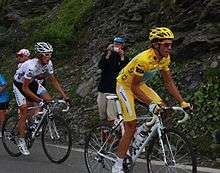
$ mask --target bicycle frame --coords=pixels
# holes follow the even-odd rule
[[[162,148],[163,154],[164,163],[167,164],[165,149],[162,137],[162,133],[165,128],[162,122],[162,119],[160,114],[156,115],[157,114],[153,114],[153,119],[149,122],[143,122],[145,123],[149,126],[152,126],[150,130],[152,132],[150,132],[145,140],[135,153],[134,155],[131,153],[129,153],[132,159],[133,164],[134,163],[142,152],[142,151],[149,142],[158,134],[159,141]],[[123,123],[122,113],[119,101],[116,95],[110,95],[112,96],[107,96],[107,99],[112,100],[114,100],[116,108],[116,112],[117,110],[119,120],[116,120],[116,123],[112,130],[113,130],[117,129],[120,125],[122,132],[122,136],[124,132],[124,127],[122,121]],[[184,113],[184,118],[178,121],[178,123],[182,123],[186,121],[189,117],[189,116],[182,108],[178,107],[165,107],[164,110],[169,109],[175,110]],[[99,151],[98,152],[99,155],[114,162],[117,160],[113,158],[105,155],[101,153],[101,152],[104,147],[106,143],[106,141],[101,147]],[[172,160],[175,166],[175,161],[171,147],[167,135],[166,137],[166,142],[167,140],[169,150],[171,154]],[[144,119],[142,114],[142,118],[136,118],[139,120],[147,119],[147,115],[143,115],[146,117]]]
[[[163,125],[162,121],[161,120],[160,115],[156,117],[155,118],[155,124],[153,126],[150,131],[151,131],[141,146],[136,152],[135,155],[130,156],[132,157],[132,161],[135,162],[139,156],[142,152],[142,151],[151,140],[158,134],[159,141],[162,148],[163,154],[164,163],[167,164],[166,154],[165,151],[164,144],[162,138],[162,131],[166,128]],[[175,161],[172,150],[171,151],[171,147],[168,139],[166,135],[166,139],[168,143],[169,150],[171,153],[173,163],[175,164]]]
[[[37,133],[42,126],[44,121],[47,116],[47,112],[49,111],[45,110],[43,113],[43,114],[38,113],[38,115],[41,115],[41,118],[38,124],[37,125],[37,126],[34,130],[31,135],[31,138],[34,139]]]
[[[37,123],[37,127],[34,130],[31,135],[31,137],[33,140],[40,129],[43,125],[44,121],[45,123],[46,118],[48,119],[48,123],[50,123],[50,119],[52,119],[53,115],[52,109],[50,105],[46,105],[45,109],[44,107],[42,112],[38,112],[38,115],[41,115],[41,118],[38,124]],[[58,100],[57,102],[52,101],[51,103],[55,104],[53,106],[54,109],[57,105],[57,104],[61,103],[65,103],[66,102],[62,100]],[[69,106],[67,106],[66,109],[63,109],[62,112],[67,112],[69,110]],[[59,135],[56,129],[56,126],[54,126],[54,130],[55,130],[57,136],[59,136]],[[49,124],[49,130],[51,135],[52,135],[51,130],[51,124]],[[38,108],[36,107],[30,107],[29,109]],[[50,137],[53,138],[53,136]]]

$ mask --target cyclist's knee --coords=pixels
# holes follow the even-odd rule
[[[19,110],[22,111],[22,112],[27,111],[27,105],[26,104],[24,105],[19,106]]]
[[[27,105],[21,105],[23,106],[19,106],[19,111],[20,117],[26,116],[27,112]]]
[[[53,99],[49,93],[47,92],[42,95],[41,96],[42,99],[46,101],[50,101],[53,100]]]
[[[134,133],[136,129],[137,120],[133,120],[133,121],[124,122],[125,127],[125,131],[130,131],[128,132]]]

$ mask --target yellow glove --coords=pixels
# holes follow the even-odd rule
[[[191,104],[184,101],[182,102],[180,103],[182,104],[180,104],[183,109],[188,109],[192,110],[193,109],[191,105],[189,105]]]

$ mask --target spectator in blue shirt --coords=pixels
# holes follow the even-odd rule
[[[2,126],[2,124],[4,121],[6,117],[6,112],[8,108],[9,102],[9,94],[6,88],[7,88],[7,82],[2,74],[0,74],[0,126]]]

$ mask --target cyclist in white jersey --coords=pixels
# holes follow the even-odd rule
[[[54,75],[53,66],[51,60],[50,60],[53,50],[52,46],[48,43],[43,42],[39,42],[35,44],[36,58],[31,59],[26,61],[18,68],[14,77],[13,88],[17,103],[19,108],[20,114],[20,118],[18,122],[18,133],[19,131],[18,147],[22,154],[29,155],[30,153],[27,148],[24,138],[26,129],[25,124],[27,117],[27,101],[31,101],[38,102],[41,106],[43,103],[43,101],[48,101],[52,100],[52,98],[45,88],[38,82],[35,80],[40,80],[45,78],[47,74],[54,88],[57,89],[61,96],[69,103],[69,99],[63,88],[58,81]]]
[[[22,49],[17,52],[16,51],[16,55],[18,59],[17,64],[17,68],[20,68],[23,63],[28,60],[31,59],[30,52],[29,50],[24,48],[25,49]],[[38,82],[43,85],[44,85],[44,79],[38,79],[40,80],[36,79],[37,81]]]

